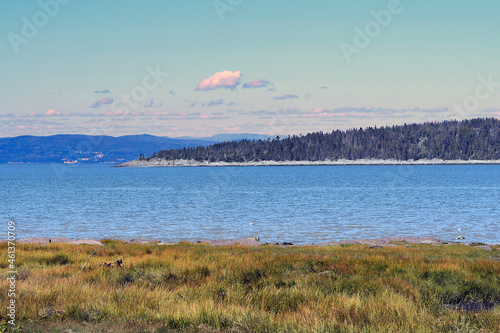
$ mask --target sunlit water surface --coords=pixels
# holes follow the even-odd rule
[[[265,167],[133,168],[115,168],[108,165],[1,165],[0,169],[1,217],[6,232],[8,220],[16,221],[17,237],[48,236],[64,236],[72,238],[112,238],[149,237],[169,241],[258,236],[265,242],[286,241],[296,243],[314,243],[333,240],[383,237],[388,236],[432,236],[451,241],[459,235],[465,236],[466,241],[500,243],[500,165],[392,166],[319,166]]]

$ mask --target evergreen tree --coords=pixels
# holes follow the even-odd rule
[[[420,124],[405,124],[401,126],[371,127],[341,131],[337,130],[330,133],[315,132],[304,135],[294,135],[283,138],[277,137],[271,140],[246,140],[218,143],[206,147],[202,146],[168,150],[163,150],[150,156],[171,160],[185,159],[189,160],[217,162],[280,161],[309,161],[371,159],[417,160],[422,159],[467,160],[471,159],[484,160],[500,160],[500,120],[493,118],[478,118],[469,120],[457,121],[431,122]]]

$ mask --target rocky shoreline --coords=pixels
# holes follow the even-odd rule
[[[270,161],[248,162],[200,162],[193,160],[167,160],[159,158],[153,158],[149,160],[139,160],[139,159],[116,165],[114,167],[216,167],[239,166],[307,166],[326,165],[330,166],[337,165],[479,165],[500,164],[500,160],[451,160],[433,159],[411,160],[397,160],[393,159],[389,160],[365,159],[353,160],[344,160],[305,161]]]
[[[421,244],[431,245],[435,246],[440,245],[457,245],[470,246],[483,249],[491,252],[495,246],[500,246],[500,244],[491,244],[467,242],[444,241],[433,237],[386,237],[375,239],[344,240],[306,244],[293,244],[289,242],[285,242],[269,243],[261,241],[259,237],[245,237],[247,238],[225,239],[211,239],[192,241],[187,241],[187,243],[196,244],[208,244],[214,246],[226,246],[231,245],[256,246],[267,245],[305,247],[306,246],[339,246],[345,244],[361,244],[366,245],[368,249],[373,249],[387,247],[407,246]],[[16,240],[17,243],[24,244],[38,244],[42,245],[56,243],[99,245],[104,245],[101,241],[90,239],[85,239],[75,240],[65,237],[57,237],[53,238],[47,237],[30,237]],[[178,244],[182,242],[163,242],[157,239],[141,238],[131,238],[127,239],[115,239],[128,244],[172,245]],[[0,240],[0,243],[8,241]]]

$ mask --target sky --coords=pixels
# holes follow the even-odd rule
[[[306,1],[276,0],[105,1],[87,0],[41,0],[37,1],[0,1],[0,137],[63,134],[119,135],[146,134],[174,137],[183,136],[204,137],[222,133],[257,133],[276,136],[362,127],[480,117],[500,117],[500,1],[428,0],[351,1],[329,0]]]

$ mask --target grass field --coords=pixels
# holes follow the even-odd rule
[[[155,245],[127,244],[117,241],[102,241],[105,245],[96,256],[90,258],[86,268],[81,270],[91,251],[99,247],[87,245],[52,244],[46,245],[18,244],[16,248],[17,282],[16,322],[22,325],[17,332],[275,332],[500,332],[500,247],[491,251],[459,245],[416,245],[369,249],[364,245],[345,245],[334,247],[282,247],[266,245],[259,247],[227,246],[219,247],[200,244]],[[9,283],[4,277],[0,283],[0,331],[15,331],[6,322]],[[4,273],[8,270],[7,244],[3,242],[0,246],[0,267]],[[123,258],[123,267],[100,267],[99,263],[115,261]]]

